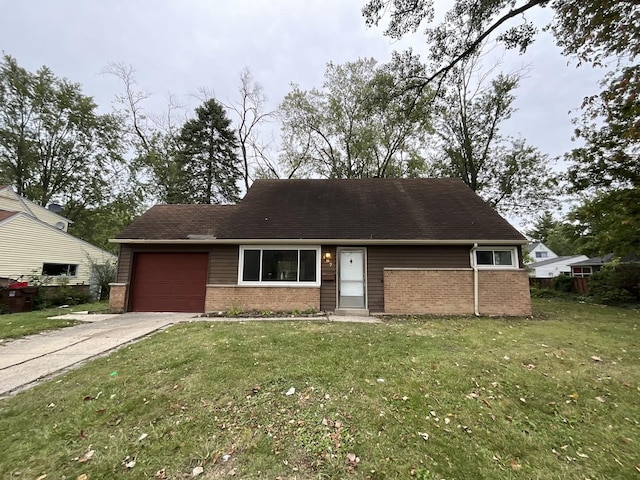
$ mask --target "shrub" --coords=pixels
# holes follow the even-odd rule
[[[605,267],[591,276],[589,282],[589,294],[595,301],[609,305],[614,305],[634,303],[640,303],[640,264],[630,264],[619,264]]]
[[[562,292],[569,293],[573,292],[574,278],[568,275],[560,275],[554,278],[554,289]]]

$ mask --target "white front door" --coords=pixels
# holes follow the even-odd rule
[[[338,304],[339,308],[365,308],[366,304],[365,297],[366,288],[365,279],[365,253],[364,249],[357,249],[340,249],[338,266],[339,274],[339,300]]]

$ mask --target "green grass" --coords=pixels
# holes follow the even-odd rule
[[[29,312],[0,315],[0,340],[14,339],[42,332],[43,331],[58,329],[74,325],[81,322],[70,320],[51,320],[46,317],[56,316],[79,311],[96,311],[103,310],[107,307],[105,302],[94,303],[79,305],[68,308],[53,308]]]
[[[346,324],[311,322],[203,323],[180,324],[0,403],[0,479],[38,477],[75,479],[85,473],[90,478],[190,478],[194,467],[205,468],[200,478],[275,478],[310,479],[342,478],[493,479],[610,479],[637,478],[640,474],[640,312],[540,298],[535,301],[535,319],[440,318],[398,319],[379,324]]]

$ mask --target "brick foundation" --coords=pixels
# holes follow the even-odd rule
[[[124,283],[111,283],[110,286],[109,304],[109,308],[111,313],[124,313],[126,310],[127,302],[127,298],[128,284]]]
[[[286,311],[298,310],[303,311],[310,309],[319,310],[320,302],[320,288],[276,287],[259,287],[207,285],[205,304],[205,312],[225,311],[238,308],[244,311],[257,310]]]
[[[384,305],[385,313],[409,314],[438,314],[449,315],[474,314],[473,269],[384,269]],[[522,270],[482,270],[478,272],[479,296],[479,314],[486,315],[525,316],[532,314],[527,272]]]

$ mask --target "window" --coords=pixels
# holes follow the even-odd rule
[[[592,273],[592,267],[588,266],[584,266],[586,267],[572,267],[572,275],[575,277],[586,277],[591,275]]]
[[[299,285],[314,286],[319,286],[320,256],[320,247],[301,248],[295,247],[260,247],[248,246],[240,248],[239,279],[239,284]]]
[[[536,259],[537,258],[547,258],[548,256],[548,252],[544,251],[539,251],[541,252],[535,252]]]
[[[515,248],[483,248],[475,250],[475,255],[476,265],[480,268],[518,268],[518,260]]]
[[[76,276],[77,272],[78,264],[68,264],[48,263],[44,263],[42,270],[42,275],[51,276]]]

